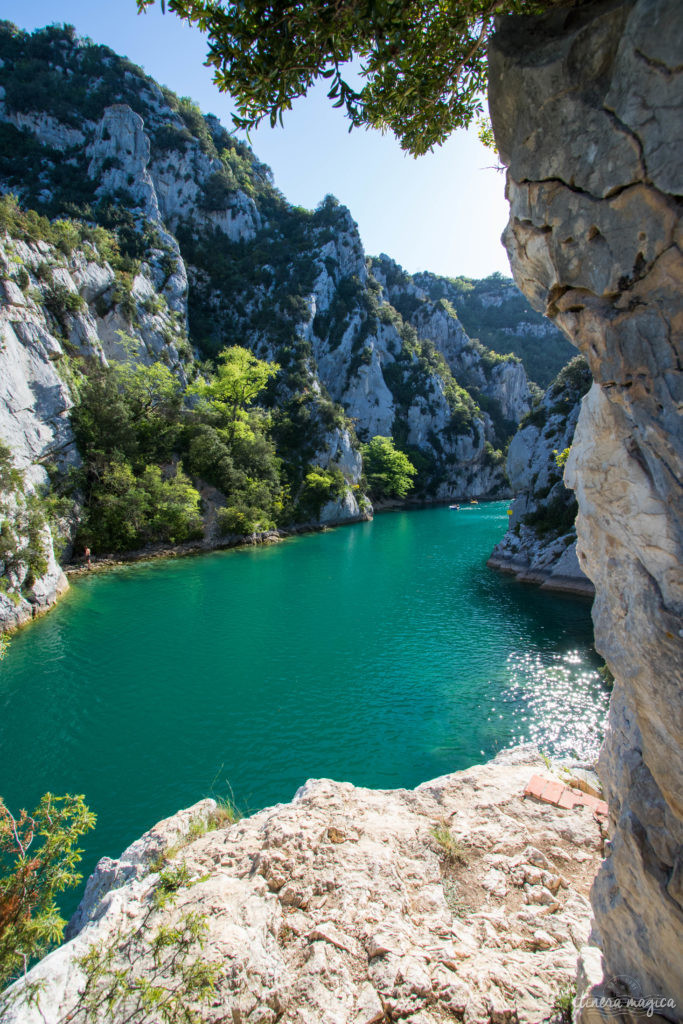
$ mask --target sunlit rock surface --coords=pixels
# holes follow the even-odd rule
[[[604,956],[587,951],[581,976],[584,1000],[610,993],[621,977],[625,995],[667,998],[661,1016],[676,1021],[683,1011],[682,776],[683,701],[681,696],[683,583],[681,576],[683,447],[680,427],[683,266],[680,249],[679,203],[682,194],[683,6],[674,0],[600,3],[552,13],[540,20],[512,19],[502,24],[491,51],[491,113],[501,156],[507,166],[511,215],[505,238],[517,282],[537,308],[550,314],[586,356],[596,383],[582,407],[566,477],[579,498],[578,547],[580,563],[596,586],[594,613],[597,646],[617,679],[600,767],[609,798],[613,838],[593,891],[594,937]],[[586,1003],[582,1011],[585,1021],[609,1018]]]
[[[589,808],[565,810],[521,796],[532,774],[548,772],[532,748],[518,748],[485,765],[428,782],[414,790],[374,791],[328,780],[310,780],[288,804],[272,807],[233,825],[198,836],[213,801],[205,801],[156,826],[114,861],[105,857],[88,883],[86,894],[69,930],[74,937],[29,972],[27,983],[43,982],[38,1007],[22,1004],[23,982],[9,992],[15,1000],[5,1012],[4,1024],[53,1024],[64,1019],[83,1024],[83,1008],[78,999],[87,978],[77,960],[98,942],[113,949],[113,965],[162,986],[170,980],[154,966],[152,935],[193,910],[202,914],[208,928],[203,952],[193,946],[190,956],[219,964],[216,993],[200,1009],[201,1020],[296,1024],[367,1024],[391,1019],[433,1024],[457,1018],[471,1024],[501,1021],[538,1022],[550,1014],[556,994],[575,975],[578,950],[587,939],[590,916],[588,892],[602,849],[601,829]],[[151,904],[160,884],[158,855],[174,847],[170,866],[187,865],[187,882],[178,890],[177,905],[154,911]],[[126,937],[143,923],[141,958],[132,964],[125,959]],[[122,1024],[125,1014],[121,1008],[108,1016],[108,1024]]]

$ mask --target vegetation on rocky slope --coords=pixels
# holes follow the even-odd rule
[[[30,589],[46,570],[50,548],[48,542],[50,521],[58,511],[59,503],[54,497],[49,500],[26,482],[25,474],[15,466],[10,448],[0,440],[0,592],[12,601],[16,602],[21,591]]]
[[[563,368],[543,395],[524,418],[508,452],[507,470],[515,496],[511,512],[508,532],[494,550],[489,564],[517,573],[520,579],[552,585],[552,576],[560,589],[567,588],[567,578],[577,579],[576,589],[589,594],[592,588],[581,572],[575,553],[577,503],[573,492],[564,486],[563,473],[571,448],[582,399],[593,381],[585,357],[578,355]]]
[[[107,48],[77,38],[72,28],[55,26],[28,35],[6,22],[0,24],[0,83],[5,90],[0,115],[0,183],[10,193],[0,201],[0,229],[8,241],[3,277],[19,288],[40,333],[45,327],[63,354],[47,356],[71,395],[70,417],[82,464],[51,467],[53,487],[72,502],[71,538],[78,548],[117,552],[157,542],[182,543],[205,534],[244,534],[320,517],[326,505],[348,519],[361,512],[361,442],[388,436],[400,457],[415,468],[414,494],[421,497],[500,493],[505,486],[502,453],[529,398],[525,375],[514,377],[515,403],[507,406],[513,364],[464,334],[448,301],[424,293],[418,320],[405,295],[372,276],[350,213],[330,195],[313,212],[290,206],[274,185],[269,169],[188,98],[179,98]],[[209,399],[225,368],[226,350],[271,368],[238,422]],[[436,337],[444,325],[458,334],[462,358]],[[133,154],[121,141],[137,139]]]
[[[575,354],[575,349],[549,319],[534,311],[511,279],[496,272],[485,279],[448,278],[428,273],[415,274],[414,280],[434,301],[445,300],[452,304],[467,334],[498,354],[512,353],[521,359],[530,380],[544,388],[548,386],[559,371]]]
[[[76,870],[82,852],[77,845],[81,836],[94,827],[95,817],[86,806],[82,796],[56,797],[47,792],[31,815],[23,811],[15,817],[0,797],[0,990],[29,967],[32,960],[43,955],[62,938],[66,922],[60,915],[56,899],[60,893],[80,882],[82,877]]]

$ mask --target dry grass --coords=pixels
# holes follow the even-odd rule
[[[432,827],[431,834],[439,848],[441,858],[446,863],[451,865],[458,864],[466,866],[468,863],[468,858],[466,849],[460,841],[453,836],[450,830],[444,822],[440,822]]]

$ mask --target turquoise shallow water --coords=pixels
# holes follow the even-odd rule
[[[98,828],[88,842],[84,867],[87,873],[101,854],[115,855],[157,820],[211,793],[223,794],[229,785],[240,808],[250,811],[289,798],[307,778],[326,776],[375,787],[409,786],[485,759],[514,742],[535,738],[547,751],[589,753],[598,745],[608,697],[597,673],[588,602],[524,587],[485,567],[485,559],[506,528],[505,502],[453,510],[437,508],[378,516],[375,521],[290,540],[278,545],[129,567],[77,583],[51,614],[15,636],[0,670],[0,792],[12,808],[33,805],[43,792],[82,792],[98,815]]]

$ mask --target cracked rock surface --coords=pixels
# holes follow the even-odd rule
[[[595,641],[616,679],[601,767],[611,815],[612,851],[598,874],[592,897],[595,919],[593,938],[603,955],[587,949],[582,972],[583,992],[610,993],[610,978],[629,977],[626,994],[667,997],[666,1018],[680,1020],[683,1004],[683,904],[682,697],[680,684],[683,655],[682,499],[683,441],[680,425],[683,260],[680,249],[680,205],[683,192],[683,68],[679,41],[683,38],[683,6],[675,0],[617,0],[555,11],[539,19],[513,18],[501,25],[491,50],[491,116],[501,155],[507,166],[511,216],[504,237],[517,283],[536,308],[550,315],[587,357],[595,382],[583,404],[565,477],[579,499],[578,550],[580,565],[595,584]],[[584,1006],[584,1021],[598,1012]]]
[[[114,861],[104,858],[89,882],[84,899],[70,927],[74,937],[30,972],[29,981],[45,981],[39,1009],[14,1002],[5,1024],[55,1024],[59,1020],[83,1021],[77,1000],[85,979],[76,959],[94,944],[128,932],[144,920],[159,882],[153,858],[171,846],[181,846],[168,863],[185,864],[193,883],[180,889],[177,906],[159,911],[159,923],[172,923],[175,915],[196,909],[205,915],[209,930],[202,957],[221,964],[216,994],[202,1010],[201,1020],[293,1024],[362,1024],[401,1020],[429,1024],[457,1019],[468,1022],[539,1021],[550,1013],[556,992],[574,976],[579,948],[587,939],[590,915],[588,892],[603,847],[600,828],[588,809],[565,810],[521,796],[532,773],[548,773],[531,748],[517,748],[484,765],[428,782],[414,790],[376,791],[327,780],[308,781],[291,803],[267,809],[233,825],[198,836],[183,847],[177,840],[212,811],[213,801],[204,801],[156,826]],[[153,977],[152,952],[148,947],[138,963],[115,965]],[[451,853],[433,830],[452,836]]]

